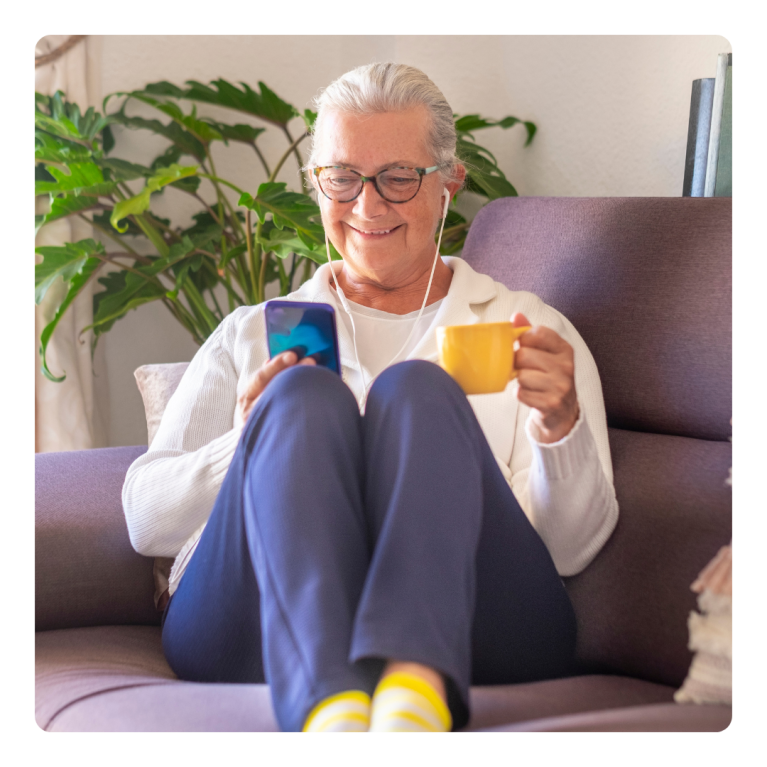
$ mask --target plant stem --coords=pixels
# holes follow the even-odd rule
[[[156,230],[152,224],[143,217],[140,213],[139,215],[131,215],[130,217],[148,238],[157,249],[160,255],[164,257],[168,255],[169,251],[169,247],[160,233]]]
[[[278,258],[276,262],[277,266],[280,285],[280,296],[286,296],[289,292],[289,278],[284,266],[283,258]]]
[[[251,288],[252,288],[254,299],[256,298],[258,288],[256,274],[256,267],[253,244],[251,236],[252,226],[252,222],[251,209],[246,209],[246,239],[248,256],[250,267]]]
[[[230,301],[230,311],[232,311],[235,307],[233,302],[236,301],[239,306],[247,305],[248,301],[243,299],[234,289],[231,285],[229,276],[225,275],[224,277],[221,277],[221,283],[227,291],[228,297]]]
[[[267,178],[271,175],[268,164],[267,164],[266,160],[258,147],[255,140],[252,145],[256,153],[262,164],[265,171]]]
[[[258,303],[262,303],[265,299],[265,285],[266,269],[270,254],[269,252],[264,252],[261,258],[261,263],[259,279],[259,296]]]
[[[289,284],[291,291],[292,289],[293,283],[296,269],[298,264],[297,254],[293,252],[292,257],[291,266],[289,276]]]
[[[222,203],[229,209],[231,215],[229,217],[231,224],[232,231],[238,230],[244,239],[244,232],[231,204],[222,191],[219,186],[219,181],[218,176],[211,153],[206,147],[207,155],[209,160],[212,173],[208,175],[216,189],[218,199],[220,224],[223,222],[225,217],[223,212]]]
[[[291,142],[290,146],[288,148],[278,162],[274,170],[268,179],[269,182],[273,182],[290,154],[294,152],[299,161],[299,168],[303,167],[301,163],[301,158],[297,148],[300,142],[308,136],[308,132],[304,132],[295,142],[286,127],[285,132]],[[302,175],[302,184],[303,182],[303,173]]]
[[[125,194],[129,197],[135,196],[135,193],[127,185],[125,181],[116,182],[123,192]]]
[[[180,243],[182,241],[182,237],[178,233],[174,231],[168,226],[159,220],[151,214],[152,213],[148,211],[142,215],[148,216],[151,222],[165,231],[173,238]]]
[[[217,327],[218,322],[208,307],[199,291],[189,277],[182,288],[187,297],[193,310],[208,327],[211,332]]]
[[[178,321],[189,331],[196,343],[200,345],[205,342],[198,332],[194,324],[194,319],[177,299],[173,300],[166,296],[161,299],[163,303]]]
[[[213,181],[216,192],[218,204],[218,215],[220,224],[222,227],[222,239],[221,246],[224,257],[226,256],[226,246],[225,237],[223,233],[224,223],[224,213],[222,200],[223,194],[216,180]],[[206,155],[210,164],[212,175],[217,177],[217,174],[212,156],[207,145],[205,147]]]
[[[312,262],[309,258],[304,258],[304,263],[303,272],[302,276],[301,283],[302,284],[308,280],[310,276]]]
[[[291,148],[294,152],[298,163],[299,171],[303,168],[304,164],[300,153],[298,149],[298,145],[303,139],[309,135],[307,130],[295,143],[286,124],[283,128],[285,134],[291,144]],[[306,181],[302,172],[302,185],[304,188],[308,188]]]
[[[209,293],[218,313],[218,317],[219,321],[223,320],[224,315],[217,299],[214,292],[213,287],[207,289]]]
[[[218,225],[221,226],[224,234],[232,245],[237,243],[236,237],[231,233],[226,230],[225,226],[218,217],[213,209],[201,198],[199,194],[195,192],[196,193],[191,193],[204,207]]]
[[[82,213],[76,214],[84,221],[88,223],[107,237],[115,242],[125,248],[125,250],[131,253],[139,260],[145,259],[148,264],[149,260],[140,255],[130,246],[119,238],[97,223],[88,218]]]
[[[122,270],[134,273],[149,283],[159,286],[165,292],[166,288],[155,274],[154,276],[147,275],[130,266],[122,264],[116,264]],[[93,253],[92,256],[100,260],[106,264],[113,264],[109,254],[104,255],[97,253]]]

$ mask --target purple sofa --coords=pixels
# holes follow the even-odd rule
[[[566,583],[578,616],[580,674],[571,678],[520,685],[473,688],[471,730],[590,731],[721,731],[729,725],[732,709],[721,705],[675,705],[672,695],[685,678],[692,656],[687,647],[687,617],[696,600],[688,585],[731,535],[731,493],[725,482],[731,462],[731,200],[718,198],[504,198],[484,207],[473,224],[463,254],[468,262],[512,288],[531,290],[565,314],[584,337],[596,360],[604,388],[620,517],[615,533],[592,564]],[[266,685],[193,684],[177,680],[162,655],[158,614],[153,605],[153,562],[131,550],[119,495],[127,467],[145,446],[36,455],[36,720],[47,731],[263,731],[276,729]]]

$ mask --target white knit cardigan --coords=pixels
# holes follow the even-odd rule
[[[502,393],[468,396],[495,457],[517,500],[548,548],[560,575],[573,575],[588,565],[611,535],[618,517],[601,385],[595,363],[580,335],[566,318],[529,292],[511,291],[488,276],[477,273],[461,258],[442,258],[454,275],[434,321],[435,326],[507,321],[515,311],[523,312],[533,325],[544,325],[554,330],[575,348],[575,383],[581,415],[570,433],[556,444],[538,443],[528,407],[518,402],[514,382]],[[226,317],[198,351],[168,405],[150,450],[130,465],[121,495],[132,545],[140,554],[176,558],[170,581],[170,594],[175,590],[197,544],[238,443],[240,432],[234,425],[235,400],[268,356],[262,305],[239,308]],[[288,299],[336,304],[335,292],[330,288],[330,265],[325,265]],[[350,335],[342,322],[337,323],[343,377],[359,400],[362,385]],[[432,332],[422,337],[407,359],[437,360],[436,338]]]

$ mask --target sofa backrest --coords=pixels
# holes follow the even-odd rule
[[[566,583],[579,618],[578,654],[584,668],[626,673],[674,685],[680,684],[690,664],[686,619],[696,600],[688,587],[699,571],[731,537],[731,495],[725,483],[731,461],[731,199],[720,198],[502,198],[482,208],[472,225],[462,254],[468,263],[512,289],[532,291],[574,323],[592,352],[600,372],[608,420],[616,490],[621,512],[616,532],[593,563]]]
[[[462,255],[476,270],[488,274],[511,289],[531,291],[565,315],[576,326],[594,356],[602,379],[609,425],[617,428],[723,441],[731,435],[731,200],[727,198],[501,198],[482,209],[474,220]]]

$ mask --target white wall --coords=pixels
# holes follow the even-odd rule
[[[714,76],[717,53],[732,51],[728,40],[715,36],[544,37],[540,36],[378,36],[256,37],[234,36],[103,36],[101,43],[103,93],[129,90],[163,78],[179,84],[190,78],[206,82],[219,77],[255,85],[260,80],[302,110],[320,88],[352,67],[375,60],[395,60],[422,68],[443,91],[455,111],[499,118],[509,114],[536,122],[539,131],[532,145],[523,150],[524,132],[519,126],[508,131],[491,130],[477,136],[493,153],[521,195],[566,196],[679,196],[681,192],[692,79]],[[103,340],[107,367],[98,384],[103,402],[109,405],[111,446],[146,442],[143,408],[131,372],[142,363],[189,360],[197,347],[160,304],[149,304],[121,319]],[[265,178],[254,154],[247,147],[215,148],[218,174],[252,190]],[[145,134],[124,131],[118,134],[115,156],[147,162],[164,147],[162,142],[149,143]],[[196,210],[183,195],[169,189],[156,210],[178,222]],[[281,154],[286,142],[271,128],[261,146],[272,161]],[[279,179],[297,185],[296,164],[286,164]],[[218,116],[230,122],[236,113],[220,110]],[[301,121],[295,120],[294,137],[301,131]]]

